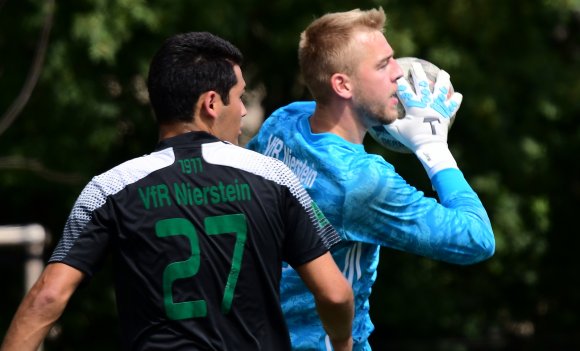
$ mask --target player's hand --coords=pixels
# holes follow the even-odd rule
[[[448,98],[450,86],[450,75],[443,70],[439,71],[432,93],[430,89],[428,79],[420,63],[413,63],[410,69],[414,84],[415,92],[411,87],[409,81],[403,77],[398,80],[398,96],[407,113],[403,119],[398,119],[385,127],[389,133],[415,153],[423,146],[430,143],[447,143],[447,136],[451,117],[457,113],[463,97],[460,93],[455,92]]]
[[[451,117],[457,113],[463,98],[460,93],[454,92],[448,97],[451,87],[449,74],[443,70],[439,71],[432,92],[429,87],[429,81],[420,63],[413,63],[410,70],[413,79],[415,91],[411,87],[409,81],[403,77],[398,80],[398,96],[406,112],[405,117],[385,126],[391,135],[415,153],[422,163],[430,177],[440,170],[447,168],[458,168],[447,146],[447,138]]]

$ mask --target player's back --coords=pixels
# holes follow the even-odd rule
[[[326,247],[315,233],[318,226],[307,195],[287,168],[279,162],[250,151],[220,141],[206,134],[197,135],[193,144],[191,133],[163,141],[155,153],[126,163],[94,179],[84,191],[75,207],[97,203],[80,232],[70,236],[76,243],[56,261],[75,264],[79,260],[85,262],[76,266],[91,275],[98,257],[78,258],[93,252],[86,244],[101,239],[109,241],[114,253],[118,307],[126,348],[139,350],[156,349],[186,350],[207,349],[225,350],[229,349],[276,350],[290,349],[288,335],[280,307],[278,292],[281,262],[304,263],[325,252]]]

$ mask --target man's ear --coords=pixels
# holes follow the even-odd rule
[[[208,115],[214,118],[218,116],[220,104],[221,104],[221,99],[218,93],[214,91],[208,91],[202,95],[202,110]]]
[[[343,98],[348,99],[352,97],[352,84],[349,76],[345,74],[341,73],[336,73],[331,76],[330,81],[332,89],[334,90],[336,94]]]

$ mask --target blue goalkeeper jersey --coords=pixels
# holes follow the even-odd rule
[[[340,268],[352,285],[355,296],[355,318],[353,326],[354,350],[371,350],[367,339],[374,328],[369,315],[369,296],[377,274],[380,247],[382,246],[456,264],[472,264],[493,256],[495,242],[489,218],[481,202],[458,169],[444,169],[433,176],[432,183],[439,196],[439,202],[408,184],[383,157],[367,153],[362,144],[353,144],[332,133],[313,134],[308,120],[315,108],[315,102],[296,102],[275,111],[265,122],[256,136],[246,146],[265,155],[280,159],[292,169],[345,242],[333,250],[332,255]],[[290,330],[292,345],[294,350],[332,350],[330,343],[317,315],[313,297],[294,270],[287,265],[283,271],[281,286],[282,308]]]

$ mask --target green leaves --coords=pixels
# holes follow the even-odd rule
[[[104,62],[110,65],[114,64],[119,50],[127,41],[132,39],[136,29],[141,26],[151,30],[157,29],[159,22],[158,14],[151,9],[144,0],[122,0],[118,1],[106,0],[94,0],[90,10],[73,16],[72,37],[82,42],[87,46],[89,58],[95,63]]]
[[[384,249],[371,302],[376,345],[392,343],[391,349],[469,349],[470,342],[493,343],[493,336],[512,341],[505,349],[526,345],[512,327],[518,320],[532,323],[538,340],[551,340],[580,324],[579,317],[569,312],[580,304],[580,293],[574,288],[580,263],[574,260],[580,239],[575,230],[580,194],[580,131],[578,127],[580,87],[580,5],[578,0],[511,1],[491,0],[444,0],[422,1],[386,0],[341,1],[309,0],[257,1],[81,0],[55,3],[53,26],[39,80],[18,117],[0,137],[0,192],[3,203],[0,224],[42,223],[54,234],[48,253],[56,242],[73,203],[87,179],[125,160],[151,151],[157,140],[156,126],[148,104],[145,82],[150,59],[165,38],[181,31],[206,30],[221,35],[240,47],[245,56],[244,68],[249,91],[263,85],[265,94],[262,106],[266,114],[291,101],[310,97],[298,78],[297,47],[300,33],[311,20],[327,12],[383,6],[389,19],[385,32],[398,57],[413,56],[428,59],[450,73],[454,88],[465,96],[449,138],[449,144],[463,172],[480,195],[491,216],[498,250],[491,260],[471,267],[455,267]],[[49,2],[21,0],[0,2],[0,116],[4,115],[24,86],[48,11]],[[101,324],[109,328],[114,309],[107,284],[94,285],[63,317],[63,336],[47,344],[47,349],[114,349],[116,341],[100,335],[87,345],[88,328],[76,329],[76,325]],[[390,154],[367,138],[366,148],[392,162],[408,182],[434,196],[418,161],[412,156]],[[440,339],[445,335],[456,340],[451,346]],[[0,316],[0,327],[7,324],[8,315]],[[101,302],[94,309],[87,300]]]

